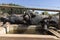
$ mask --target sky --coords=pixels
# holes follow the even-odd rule
[[[51,9],[55,9],[60,10],[60,0],[0,0],[0,4],[4,3],[9,4],[9,3],[18,4],[26,7],[39,8],[44,8]]]

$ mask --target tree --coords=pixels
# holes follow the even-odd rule
[[[12,8],[12,10],[9,8],[2,8],[0,9],[4,12],[2,13],[6,13],[13,14],[11,13],[19,14],[23,13],[24,10],[15,8]],[[25,7],[20,5],[9,3],[11,4],[3,4],[5,3],[1,4],[2,5],[14,6],[16,6],[23,7],[23,8]]]

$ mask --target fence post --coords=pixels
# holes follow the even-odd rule
[[[59,14],[59,20],[58,27],[60,30],[60,11]]]

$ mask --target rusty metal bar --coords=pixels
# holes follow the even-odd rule
[[[60,11],[59,14],[59,22],[58,27],[60,30]]]
[[[35,10],[46,11],[58,12],[60,12],[60,10],[56,10],[48,9],[36,8],[24,8],[17,6],[12,6],[4,5],[0,5],[0,7],[5,8],[15,8],[24,9],[31,10]]]

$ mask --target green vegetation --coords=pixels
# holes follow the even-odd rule
[[[11,8],[0,8],[0,10],[4,13],[2,14],[7,13],[12,14],[13,13],[18,14],[22,14],[24,10],[15,8],[9,9]],[[0,4],[3,5],[13,6],[17,6],[22,7],[24,8],[25,7],[20,5],[9,3],[11,4]]]

